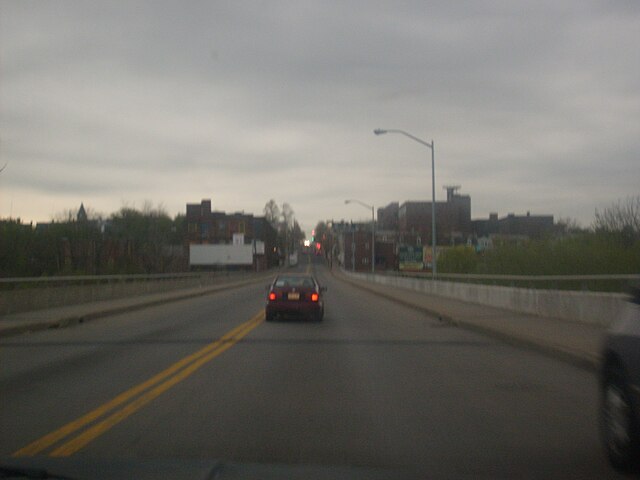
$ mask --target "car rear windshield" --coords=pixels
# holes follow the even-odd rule
[[[277,287],[314,287],[314,281],[309,277],[278,277],[275,283],[276,288]]]

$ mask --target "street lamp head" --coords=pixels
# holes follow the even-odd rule
[[[381,129],[375,129],[374,132],[375,135],[387,134],[387,130]]]
[[[347,204],[351,203],[351,200],[345,200],[344,203]]]

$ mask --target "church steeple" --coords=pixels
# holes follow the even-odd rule
[[[77,222],[86,222],[88,219],[83,203],[81,203],[81,205],[77,214]]]

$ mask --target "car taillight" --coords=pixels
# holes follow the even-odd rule
[[[319,295],[316,293],[312,293],[311,298],[312,302],[317,302],[319,299]]]
[[[270,301],[272,301],[276,300],[276,293],[272,292],[270,292],[268,297]]]

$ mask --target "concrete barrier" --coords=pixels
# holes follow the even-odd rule
[[[269,276],[274,274],[267,272],[254,273],[242,272],[217,272],[215,273],[172,275],[138,275],[75,277],[36,279],[29,279],[29,282],[17,280],[13,282],[4,282],[4,289],[0,291],[0,316],[51,308],[106,300],[110,300],[200,287],[204,288],[226,282],[247,280],[251,281],[265,275]]]
[[[446,281],[360,273],[343,271],[344,274],[352,278],[389,286],[413,290],[433,295],[524,313],[582,323],[603,327],[608,327],[621,313],[627,296],[623,294],[533,289],[483,285]]]

